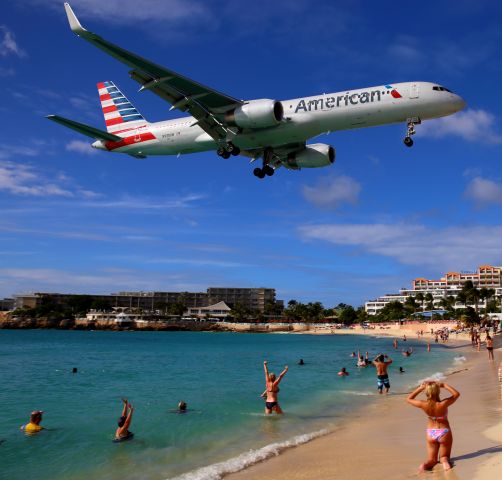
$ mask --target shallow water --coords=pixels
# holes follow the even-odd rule
[[[47,479],[166,479],[191,472],[189,478],[218,478],[225,469],[234,469],[293,444],[307,441],[314,432],[331,428],[350,411],[377,398],[374,367],[358,369],[349,354],[354,350],[369,351],[371,359],[382,350],[395,358],[390,371],[392,393],[403,393],[425,376],[443,372],[453,364],[454,352],[434,345],[429,354],[423,345],[410,340],[399,345],[413,346],[416,353],[407,359],[392,349],[392,339],[336,335],[332,336],[181,332],[142,332],[4,331],[0,333],[0,441],[0,477],[11,480],[28,478]],[[291,368],[281,384],[280,403],[286,414],[282,417],[264,417],[261,395],[264,389],[262,361],[268,359],[270,370],[279,373],[286,363]],[[121,410],[121,397],[127,397],[136,408],[131,428],[135,435],[133,441],[117,444],[111,442]],[[27,438],[19,429],[34,408],[44,410],[44,426],[51,430]],[[171,412],[180,400],[187,401],[190,411],[182,415]],[[335,374],[344,365],[351,374],[342,379]],[[297,366],[298,358],[304,358],[306,365]],[[398,366],[405,367],[406,374],[398,374]],[[78,373],[71,374],[72,367],[78,367]]]

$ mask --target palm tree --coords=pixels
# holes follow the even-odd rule
[[[433,310],[434,308],[433,300],[433,295],[429,292],[425,294],[424,299],[427,303],[427,307],[429,310]]]
[[[415,295],[415,299],[421,303],[422,312],[424,309],[424,300],[425,298],[423,293],[421,292],[420,292]]]

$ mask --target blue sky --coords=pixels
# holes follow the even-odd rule
[[[107,293],[123,290],[204,290],[209,286],[264,286],[277,288],[279,299],[320,300],[328,306],[343,302],[357,304],[407,285],[416,276],[438,277],[448,270],[471,270],[483,263],[502,264],[502,97],[500,93],[502,76],[502,3],[494,1],[424,1],[410,5],[366,2],[144,0],[75,0],[71,3],[84,26],[111,41],[235,97],[284,99],[375,85],[415,80],[439,82],[461,95],[469,105],[463,113],[419,125],[413,149],[403,146],[404,124],[333,133],[318,140],[334,145],[338,156],[333,168],[293,171],[279,170],[275,176],[259,182],[245,157],[223,160],[210,152],[179,157],[154,157],[143,160],[89,149],[87,139],[46,120],[44,115],[57,113],[104,129],[95,85],[98,81],[113,80],[150,122],[175,117],[168,104],[149,92],[137,93],[138,85],[127,76],[127,68],[70,33],[61,1],[21,0],[3,5],[0,30],[0,297],[27,291]]]

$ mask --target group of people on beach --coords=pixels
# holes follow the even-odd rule
[[[426,440],[428,456],[427,460],[420,465],[420,471],[432,469],[437,463],[441,463],[444,469],[448,471],[452,467],[450,459],[453,440],[452,432],[448,419],[448,408],[459,398],[460,394],[455,388],[443,382],[435,381],[425,381],[407,396],[406,401],[413,406],[422,409],[427,416]],[[265,414],[283,414],[279,401],[279,385],[288,371],[287,365],[278,376],[268,370],[268,363],[265,359],[263,364],[265,378],[265,389],[261,396],[265,401]],[[389,393],[390,387],[388,368],[394,361],[387,354],[379,353],[371,362],[367,351],[364,356],[358,350],[356,367],[363,368],[371,365],[375,367],[377,379],[377,389],[379,394]],[[130,430],[134,409],[127,399],[122,399],[123,404],[114,437],[114,443],[132,439],[134,435]],[[44,429],[41,425],[43,411],[37,410],[31,413],[29,422],[20,428],[27,434],[32,435]],[[493,338],[486,332],[486,346],[490,359],[493,359]],[[480,342],[480,332],[472,330],[471,337],[473,346],[478,346]],[[184,414],[187,410],[187,403],[181,400],[176,411]],[[408,357],[413,354],[413,347],[401,351],[403,356]],[[341,377],[349,376],[349,373],[344,366],[337,374]],[[451,395],[441,400],[440,392],[443,388]],[[421,393],[425,393],[426,400],[416,399]],[[393,345],[394,349],[398,350],[398,341],[394,338]],[[304,359],[300,359],[297,365],[305,365]],[[428,341],[426,350],[430,351],[430,345]],[[356,358],[356,353],[352,352],[350,356]],[[400,373],[404,373],[404,369],[399,367]],[[502,362],[500,372],[502,379]],[[405,335],[402,341],[407,341]],[[73,373],[78,369],[74,368]]]

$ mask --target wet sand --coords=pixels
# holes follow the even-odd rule
[[[426,417],[422,411],[407,404],[404,395],[381,396],[365,410],[353,415],[332,433],[304,445],[287,450],[278,456],[226,477],[232,480],[295,480],[320,479],[396,480],[416,477],[437,480],[480,480],[502,478],[502,405],[498,369],[502,358],[501,339],[499,335],[497,342],[499,348],[495,350],[495,362],[489,362],[485,347],[478,352],[464,342],[450,346],[468,359],[459,367],[459,371],[450,375],[446,380],[461,392],[461,397],[448,411],[454,437],[452,456],[455,468],[445,473],[440,465],[436,466],[432,473],[417,475],[418,467],[426,457],[425,435]]]

